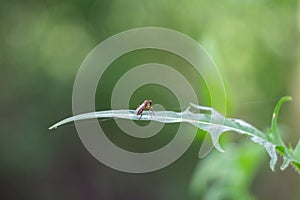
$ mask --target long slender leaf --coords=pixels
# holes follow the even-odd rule
[[[55,124],[48,129],[56,128],[60,126],[74,121],[98,118],[116,118],[134,120],[155,121],[163,123],[189,123],[209,133],[212,139],[214,145],[217,150],[223,151],[219,143],[219,138],[224,132],[233,131],[242,134],[248,135],[252,141],[261,145],[264,147],[271,158],[270,163],[270,168],[274,171],[277,160],[278,160],[276,151],[282,155],[284,160],[281,166],[281,170],[283,170],[291,163],[299,173],[300,172],[299,143],[295,151],[285,145],[280,136],[277,129],[277,124],[279,109],[284,102],[291,100],[291,97],[282,97],[279,101],[275,108],[273,115],[271,128],[267,134],[264,133],[248,123],[240,119],[226,118],[212,108],[208,107],[200,106],[193,104],[184,111],[183,112],[165,111],[144,111],[142,118],[141,118],[135,114],[134,110],[111,110],[94,112],[73,116],[65,119]],[[194,109],[198,109],[200,113],[190,112],[192,106]]]

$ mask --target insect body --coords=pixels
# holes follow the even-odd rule
[[[140,118],[142,117],[142,114],[144,110],[150,110],[152,107],[151,108],[152,104],[152,100],[145,100],[135,111],[135,112],[137,115],[141,115]]]

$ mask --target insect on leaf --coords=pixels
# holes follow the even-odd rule
[[[271,158],[270,163],[270,168],[274,171],[278,159],[276,151],[283,156],[283,162],[280,168],[283,170],[291,163],[299,173],[300,171],[300,141],[297,145],[295,150],[287,147],[282,140],[278,132],[277,125],[278,116],[280,108],[284,102],[291,100],[291,97],[284,97],[279,100],[274,110],[271,127],[267,134],[264,133],[248,123],[239,119],[227,118],[222,115],[212,108],[193,104],[184,111],[183,112],[165,111],[144,111],[141,118],[136,114],[134,110],[110,110],[94,112],[73,116],[65,119],[53,125],[48,129],[52,129],[68,123],[80,120],[85,120],[99,118],[116,118],[132,120],[141,120],[148,121],[150,120],[163,123],[189,123],[209,133],[212,139],[214,147],[218,150],[222,152],[223,150],[219,143],[219,138],[224,132],[233,131],[244,135],[248,135],[252,141],[264,147]],[[196,113],[190,111],[191,107],[200,111]]]

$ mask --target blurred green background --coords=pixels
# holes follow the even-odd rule
[[[43,1],[0,0],[0,67],[1,96],[0,101],[1,118],[0,159],[0,199],[175,199],[300,199],[300,177],[290,166],[286,171],[272,172],[269,167],[269,158],[261,147],[234,133],[229,133],[222,137],[225,153],[212,152],[207,158],[199,160],[197,156],[203,133],[199,133],[193,144],[181,158],[171,165],[161,170],[145,174],[128,174],[116,171],[105,166],[92,157],[84,147],[77,135],[74,125],[68,125],[53,131],[47,131],[48,127],[58,120],[72,115],[71,105],[73,81],[81,63],[87,55],[98,43],[115,34],[132,28],[150,26],[170,28],[188,35],[200,43],[207,51],[221,71],[226,86],[228,98],[227,116],[244,119],[264,131],[270,125],[271,113],[278,99],[284,95],[293,95],[293,101],[285,105],[280,115],[281,128],[284,139],[295,145],[299,137],[300,120],[300,2],[295,0],[284,1],[274,0],[252,0],[200,1],[192,0],[184,3],[176,0],[138,1],[107,0]],[[110,101],[111,85],[107,84],[97,95],[97,110],[107,109]],[[133,56],[115,62],[129,66],[148,55],[154,60],[158,52],[145,52],[140,56],[138,52]],[[171,139],[161,135],[145,147],[150,148],[153,144],[159,147]],[[172,95],[167,91],[154,101],[168,102]],[[111,136],[117,144],[127,138],[119,134]],[[115,124],[111,122],[102,122],[104,127],[114,129]],[[141,101],[136,94],[131,101],[132,107]],[[157,96],[155,87],[145,86],[144,90],[152,92]],[[210,100],[203,94],[203,103]],[[173,58],[168,63],[179,63]],[[177,106],[176,100],[169,107]],[[131,144],[137,141],[130,141],[126,144]],[[165,133],[170,132],[167,126]]]

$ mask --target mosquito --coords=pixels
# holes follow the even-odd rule
[[[149,110],[152,109],[152,100],[145,100],[135,111],[136,114],[141,116],[140,117],[139,119],[141,119],[143,111],[145,110]]]

